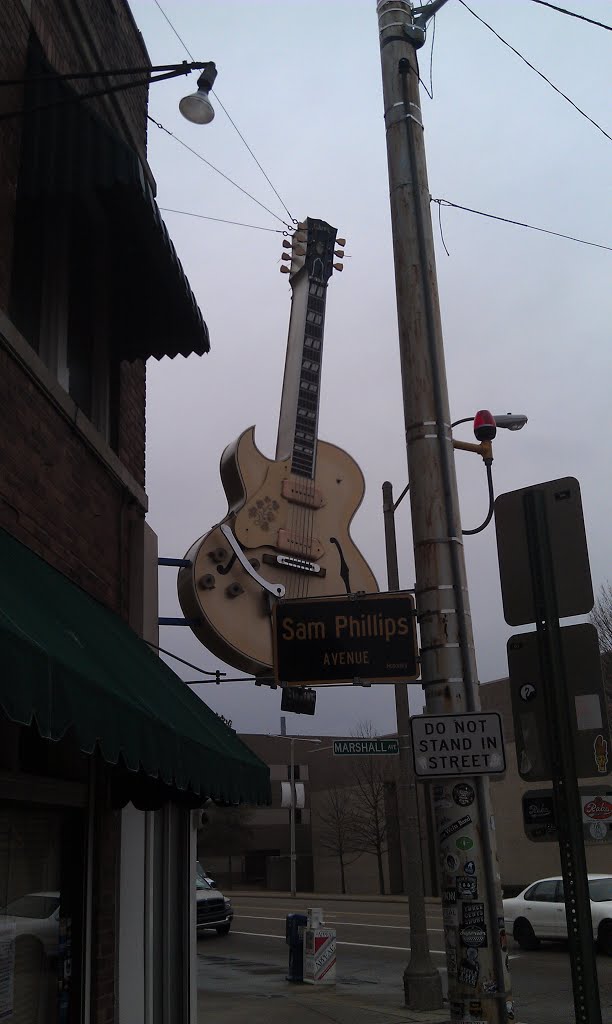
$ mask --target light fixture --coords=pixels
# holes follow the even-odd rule
[[[110,69],[101,71],[60,74],[53,72],[41,75],[31,75],[24,79],[0,79],[0,87],[25,86],[38,86],[74,80],[86,80],[128,76],[128,80],[119,83],[103,85],[90,91],[76,92],[17,110],[0,113],[0,121],[25,116],[52,108],[114,93],[188,74],[196,70],[202,72],[198,81],[198,92],[179,101],[179,108],[185,117],[194,123],[201,124],[209,123],[214,118],[214,111],[207,96],[217,74],[214,62],[183,62],[179,64],[156,66]]]
[[[514,431],[522,429],[528,421],[528,417],[523,414],[514,414],[509,413],[496,415],[494,417],[497,427],[507,429]]]
[[[179,109],[182,115],[193,124],[208,124],[214,119],[214,109],[209,98],[209,93],[214,83],[217,73],[215,62],[209,62],[205,67],[197,82],[197,92],[184,97],[179,104]]]

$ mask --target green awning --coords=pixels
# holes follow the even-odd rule
[[[97,602],[5,531],[0,530],[0,706],[11,721],[26,726],[35,725],[43,738],[58,741],[72,729],[82,751],[91,755],[97,747],[108,764],[125,764],[131,771],[145,774],[177,789],[228,803],[268,803],[270,798],[269,769],[118,616]]]

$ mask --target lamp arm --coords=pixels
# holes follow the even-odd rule
[[[65,81],[79,79],[90,79],[122,75],[149,75],[159,72],[172,72],[168,77],[172,77],[190,73],[196,70],[202,70],[208,67],[209,62],[190,62],[184,61],[179,64],[172,64],[156,66],[146,66],[95,71],[69,73],[65,74],[59,73],[52,73],[11,80],[0,79],[0,87],[9,86],[15,86],[48,81]]]
[[[197,63],[192,65],[185,64],[170,66],[173,70],[151,77],[151,72],[157,70],[156,68],[141,69],[147,76],[137,80],[104,87],[88,92],[74,95],[32,107],[0,114],[0,122],[72,103],[118,92],[172,78],[189,73],[194,70],[208,67],[208,64]],[[130,72],[124,71],[114,71],[93,73],[91,77],[106,75],[126,73],[140,73],[139,69],[134,69]],[[65,76],[41,76],[44,81],[63,81]],[[11,83],[15,84],[27,84],[38,80],[33,78]],[[69,77],[90,77],[83,75],[74,75]],[[5,82],[1,84],[12,84]]]

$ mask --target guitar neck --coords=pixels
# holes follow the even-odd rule
[[[291,282],[293,291],[277,443],[276,459],[291,457],[291,473],[304,478],[315,479],[324,326],[327,290],[327,281],[330,275],[336,231],[324,222],[307,219],[308,234],[316,236],[318,243],[318,253],[324,243],[326,252],[305,263],[293,276]]]

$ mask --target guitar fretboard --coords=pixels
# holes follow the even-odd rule
[[[299,382],[297,408],[292,455],[292,473],[302,477],[314,479],[316,462],[316,448],[319,405],[322,350],[327,284],[312,277],[309,281],[309,286]]]

